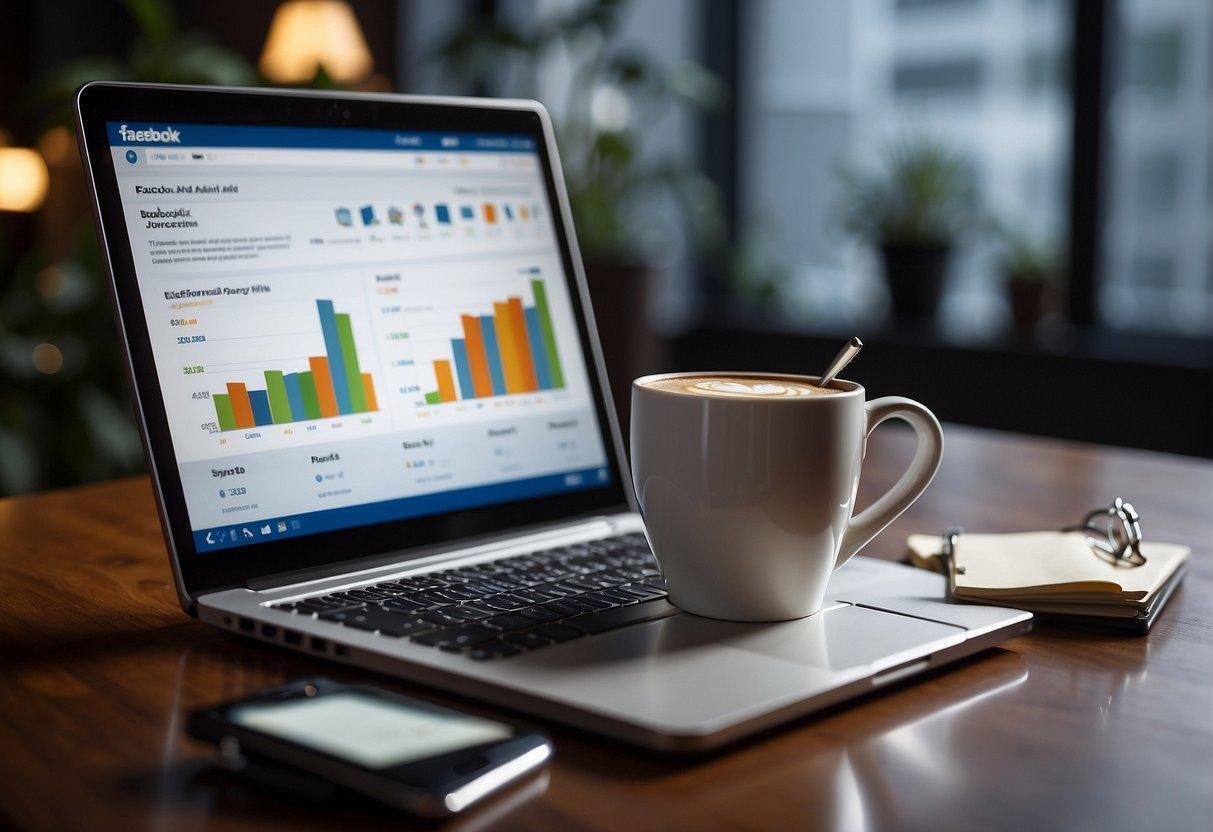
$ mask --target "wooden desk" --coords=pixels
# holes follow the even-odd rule
[[[1046,529],[1074,522],[1087,510],[1122,494],[1141,510],[1146,535],[1190,544],[1195,552],[1188,577],[1149,637],[1112,637],[1044,627],[958,665],[860,702],[828,711],[709,757],[673,760],[554,727],[557,756],[548,779],[455,823],[463,828],[728,829],[863,828],[974,829],[1209,829],[1213,813],[1213,463],[950,427],[943,471],[921,501],[870,547],[867,553],[897,558],[910,531],[939,531],[955,521],[980,531]],[[128,480],[0,502],[0,826],[43,829],[400,828],[399,819],[363,805],[315,806],[267,793],[209,769],[206,749],[184,736],[188,711],[306,674],[367,679],[443,701],[437,693],[234,638],[185,618],[174,596],[147,481]],[[861,494],[884,488],[910,454],[910,435],[883,428],[873,441],[873,462],[865,471]]]

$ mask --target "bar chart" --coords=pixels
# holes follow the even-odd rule
[[[271,368],[264,371],[265,389],[250,389],[245,382],[227,382],[225,392],[211,394],[220,431],[238,430],[267,425],[277,425],[379,411],[379,406],[371,373],[362,371],[355,345],[350,314],[337,312],[331,300],[317,299],[316,306],[326,355],[308,357],[308,370],[291,372]]]
[[[424,403],[429,405],[564,388],[565,382],[547,292],[543,279],[529,281],[534,303],[524,307],[522,297],[512,296],[491,303],[492,314],[460,314],[463,337],[450,339],[451,357],[433,360],[433,367],[437,389],[424,393]]]

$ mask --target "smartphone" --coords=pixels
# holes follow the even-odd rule
[[[430,817],[452,816],[543,766],[553,753],[549,739],[537,731],[456,711],[370,686],[340,684],[323,678],[308,678],[257,694],[250,698],[195,712],[188,723],[191,736],[216,744],[227,759],[244,758],[301,771],[409,813]]]

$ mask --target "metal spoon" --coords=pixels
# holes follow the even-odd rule
[[[830,364],[818,383],[818,387],[827,387],[835,378],[855,357],[864,346],[859,337],[852,337],[843,347]]]

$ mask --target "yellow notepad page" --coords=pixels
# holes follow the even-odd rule
[[[969,596],[1006,597],[1066,595],[1069,602],[1083,596],[1093,602],[1113,602],[1117,600],[1142,600],[1157,590],[1188,556],[1188,546],[1147,541],[1140,547],[1148,562],[1138,567],[1112,564],[1095,555],[1080,532],[1030,532],[1014,534],[965,534],[960,537],[954,554],[958,571],[955,577],[956,593]],[[911,535],[909,544],[915,563],[930,567],[937,566],[941,539],[932,535]]]

